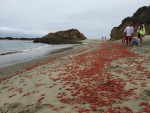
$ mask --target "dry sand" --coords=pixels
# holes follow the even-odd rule
[[[0,87],[0,113],[120,113],[150,113],[150,36],[144,36],[143,46],[131,47],[127,47],[121,44],[121,41],[110,42],[97,40],[86,40],[82,45],[78,46],[71,50],[58,54],[48,57],[23,63],[8,67],[0,69],[1,82]]]

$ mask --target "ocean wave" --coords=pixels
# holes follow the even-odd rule
[[[31,49],[17,50],[19,51],[15,50],[17,51],[10,51],[0,52],[0,55],[5,55],[17,53],[23,52],[27,52],[37,50],[39,50],[43,48],[49,47],[51,45],[43,45],[43,46],[31,48]]]
[[[23,52],[25,52],[35,50],[39,50],[43,48],[49,47],[51,45],[42,45],[44,46],[30,48],[31,49],[20,50]]]
[[[30,51],[32,49],[27,49],[25,50],[20,50],[23,52]]]
[[[15,53],[19,53],[23,51],[12,51],[10,52],[4,52],[0,53],[1,57],[3,55],[14,54]]]
[[[44,45],[39,47],[33,48],[31,49],[33,50],[37,50],[51,46],[49,45]]]

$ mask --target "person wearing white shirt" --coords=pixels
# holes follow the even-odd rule
[[[132,37],[134,31],[134,27],[133,29],[132,24],[130,24],[125,28],[124,33],[126,36],[125,38],[127,46],[130,45]]]

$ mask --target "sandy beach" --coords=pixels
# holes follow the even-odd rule
[[[143,45],[134,47],[128,47],[121,43],[121,40],[110,42],[112,41],[92,40],[84,40],[82,45],[76,46],[72,49],[46,57],[18,64],[0,69],[0,113],[150,113],[150,36],[145,36],[143,40]]]

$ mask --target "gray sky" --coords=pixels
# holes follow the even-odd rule
[[[124,18],[128,16],[132,16],[132,15],[139,7],[146,6],[150,5],[150,1],[148,0],[0,0],[0,37],[10,36],[15,37],[40,37],[50,32],[54,32],[63,30],[67,30],[73,28],[77,29],[81,32],[89,39],[97,39],[103,37],[101,36],[105,36],[109,37],[112,28],[119,25]]]

